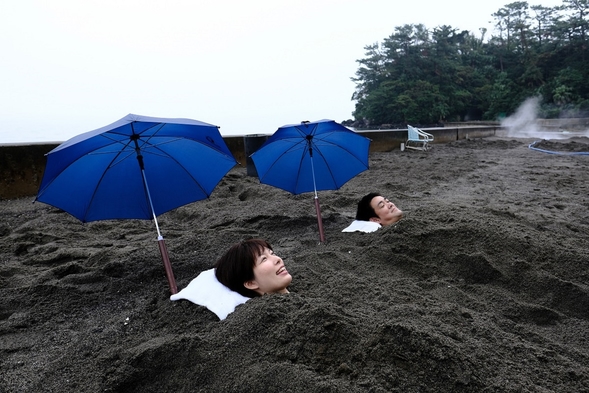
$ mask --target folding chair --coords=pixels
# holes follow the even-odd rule
[[[405,147],[411,149],[426,151],[430,149],[429,142],[433,142],[434,138],[433,135],[425,132],[420,129],[407,125],[408,129],[408,138],[406,142]]]

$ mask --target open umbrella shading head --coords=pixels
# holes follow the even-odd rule
[[[36,200],[60,208],[84,222],[111,219],[152,219],[154,214],[158,215],[183,205],[207,198],[226,173],[237,163],[221,136],[217,126],[195,120],[158,118],[130,114],[114,123],[77,136],[63,143],[47,154],[47,164]],[[145,191],[148,184],[149,195]]]
[[[280,127],[266,142],[262,147],[251,156],[257,171],[260,182],[285,190],[294,194],[323,190],[335,190],[360,173],[369,168],[368,160],[370,139],[360,135],[332,120],[322,120],[313,122],[306,122]]]

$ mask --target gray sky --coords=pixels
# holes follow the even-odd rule
[[[354,84],[351,80],[359,66],[355,61],[364,57],[364,46],[378,42],[392,34],[398,25],[423,23],[428,29],[445,24],[477,34],[482,26],[492,31],[492,13],[512,1],[433,0],[413,1],[381,0],[52,0],[2,0],[0,7],[0,143],[64,141],[78,134],[107,125],[130,113],[148,116],[191,118],[218,125],[223,135],[271,134],[280,126],[307,120],[331,119],[339,122],[352,118]],[[562,0],[544,0],[530,3],[551,6],[562,4]]]

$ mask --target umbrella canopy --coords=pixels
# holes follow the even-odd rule
[[[64,210],[83,222],[111,219],[152,219],[153,213],[159,215],[180,206],[207,198],[226,173],[237,163],[221,136],[216,126],[195,120],[156,118],[130,114],[107,126],[77,136],[61,144],[47,154],[47,164],[36,200],[46,203]],[[145,191],[141,167],[138,163],[143,165],[153,204],[153,210]]]
[[[112,219],[154,219],[158,234],[158,240],[163,241],[157,223],[156,216],[183,205],[207,198],[226,173],[237,163],[221,136],[217,126],[195,120],[158,118],[130,114],[107,126],[77,136],[63,143],[48,153],[45,171],[36,200],[64,210],[83,222]],[[166,256],[162,250],[162,256],[166,264]]]
[[[355,176],[369,168],[368,160],[370,140],[360,135],[332,120],[322,120],[313,122],[306,122],[280,127],[251,157],[257,171],[260,182],[279,188],[294,194],[309,192],[314,192],[320,236],[320,240],[324,242],[324,237],[317,192],[319,190],[335,190],[339,188]]]
[[[360,173],[368,169],[368,156],[370,139],[362,136],[332,120],[322,120],[282,126],[251,156],[261,182],[287,191],[294,194],[324,190],[335,190]]]

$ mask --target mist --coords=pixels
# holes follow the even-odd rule
[[[548,139],[567,139],[572,137],[581,136],[589,137],[589,130],[572,130],[575,128],[572,124],[571,119],[565,119],[555,120],[552,126],[543,126],[538,116],[540,101],[540,97],[533,97],[525,100],[514,114],[502,120],[501,124],[505,129],[507,133],[506,137]],[[563,129],[563,127],[571,127],[568,129]]]

